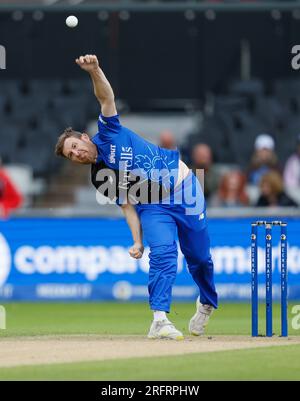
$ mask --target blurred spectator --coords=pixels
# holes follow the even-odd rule
[[[166,149],[176,149],[177,145],[176,146],[176,141],[172,132],[168,130],[165,130],[160,133],[159,144],[159,146]]]
[[[254,147],[255,149],[251,161],[248,173],[248,181],[252,184],[259,185],[262,176],[271,170],[280,171],[280,167],[278,161],[278,159],[274,151],[275,147],[274,139],[270,135],[266,134],[260,134],[256,139]]]
[[[289,158],[286,163],[284,171],[284,183],[286,188],[293,189],[297,189],[297,187],[300,191],[300,135],[299,133],[297,140],[297,145],[296,152],[292,155]]]
[[[4,169],[1,164],[1,159],[0,162],[0,218],[8,218],[10,211],[11,211],[21,206],[23,200],[21,195],[11,180],[6,173]]]
[[[192,151],[192,169],[204,169],[204,194],[207,201],[209,201],[210,197],[218,190],[219,180],[219,174],[213,164],[213,158],[211,149],[208,145],[204,144],[196,144]]]
[[[284,191],[283,186],[283,181],[280,174],[275,171],[270,171],[261,178],[260,184],[260,188],[261,194],[257,202],[257,206],[263,206],[261,207],[270,206],[298,206],[292,199],[288,197]]]
[[[248,196],[246,192],[246,176],[236,169],[232,171],[227,173],[222,177],[217,195],[210,206],[221,207],[231,207],[246,206],[249,204],[249,200]]]

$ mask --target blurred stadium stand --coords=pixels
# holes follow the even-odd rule
[[[52,155],[58,134],[67,126],[71,125],[84,132],[89,121],[87,132],[93,135],[97,132],[95,117],[99,110],[97,103],[92,96],[89,81],[32,80],[25,83],[10,81],[1,82],[0,111],[2,125],[0,134],[2,160],[7,165],[31,166],[25,168],[11,167],[11,171],[24,171],[19,180],[25,194],[35,200],[34,204],[44,206],[58,205],[67,203],[90,204],[95,195],[92,191],[82,191],[82,187],[88,183],[88,168],[82,167],[82,173],[73,174],[73,169],[62,160]],[[272,93],[267,95],[262,81],[257,80],[249,81],[236,81],[229,85],[227,93],[222,95],[209,95],[210,106],[192,113],[183,110],[174,114],[169,112],[153,113],[125,114],[122,118],[123,124],[144,135],[148,139],[157,143],[159,133],[166,128],[173,132],[184,159],[188,164],[192,148],[197,143],[207,143],[213,150],[215,162],[221,167],[233,164],[246,168],[251,156],[255,139],[260,132],[268,132],[275,138],[276,150],[282,165],[293,151],[296,139],[300,131],[299,98],[297,89],[298,81],[285,80],[274,82]],[[47,201],[35,198],[47,188]],[[249,189],[252,200],[258,196],[254,189]],[[75,183],[80,187],[77,191],[74,187]],[[57,178],[59,172],[61,177]]]
[[[63,160],[54,157],[54,147],[58,136],[66,126],[72,125],[83,132],[85,125],[89,118],[88,96],[80,97],[77,93],[79,87],[84,88],[85,84],[91,85],[89,81],[68,82],[59,80],[34,80],[24,82],[11,80],[0,81],[1,96],[0,101],[1,133],[0,131],[2,161],[7,167],[21,188],[28,205],[33,203],[37,196],[43,193],[52,176],[56,176],[63,166]]]
[[[263,83],[257,80],[237,81],[229,86],[226,95],[210,95],[210,101],[209,111],[203,114],[203,122],[198,131],[191,133],[187,139],[188,147],[183,150],[187,161],[192,146],[197,142],[203,142],[209,144],[214,151],[215,161],[222,163],[235,163],[245,168],[251,156],[255,139],[261,132],[268,132],[274,137],[276,145],[276,151],[282,163],[286,161],[287,157],[294,151],[296,139],[300,131],[300,116],[298,106],[299,96],[297,90],[300,81],[288,80],[287,79],[274,82],[274,91],[270,94],[266,94]]]

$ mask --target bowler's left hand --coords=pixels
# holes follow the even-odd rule
[[[132,258],[139,259],[143,256],[144,248],[143,244],[141,243],[134,243],[134,245],[129,249],[129,253]]]

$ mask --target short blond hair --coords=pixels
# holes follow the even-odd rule
[[[63,153],[64,144],[66,139],[71,137],[75,137],[76,138],[81,139],[82,135],[83,134],[77,131],[74,131],[72,127],[69,127],[64,130],[64,131],[59,137],[55,147],[55,154],[58,156],[65,157],[65,155]]]

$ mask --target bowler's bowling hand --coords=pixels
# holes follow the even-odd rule
[[[136,259],[140,259],[142,256],[144,251],[144,247],[142,243],[134,243],[134,244],[129,250],[129,252],[130,256]]]
[[[99,65],[99,63],[96,55],[84,55],[86,56],[81,56],[74,61],[84,70],[88,72],[91,72],[98,69]]]

